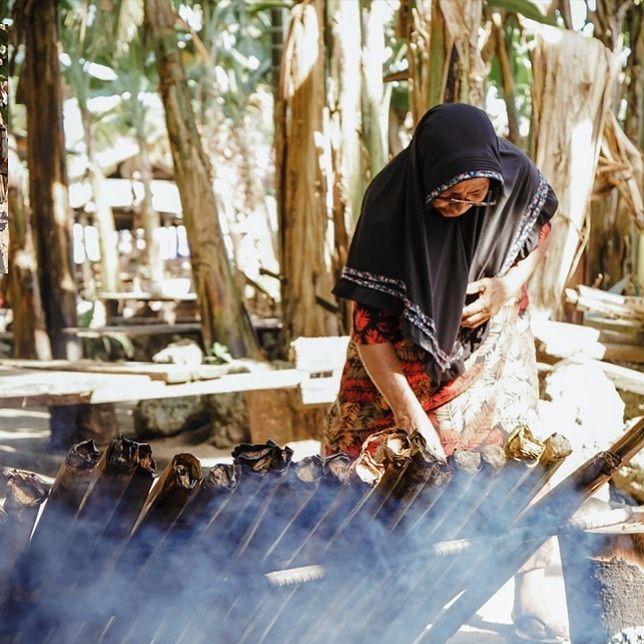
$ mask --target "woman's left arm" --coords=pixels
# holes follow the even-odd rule
[[[518,295],[522,287],[526,283],[545,253],[549,242],[550,223],[543,227],[538,245],[529,255],[515,264],[503,277],[483,278],[468,284],[466,293],[471,294],[480,293],[479,297],[473,302],[464,308],[462,317],[461,326],[468,328],[475,328],[486,322],[507,302]]]

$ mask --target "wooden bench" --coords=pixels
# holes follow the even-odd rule
[[[163,319],[171,323],[176,321],[175,307],[183,303],[191,303],[190,309],[193,319],[197,309],[197,297],[195,293],[173,294],[162,293],[156,294],[143,291],[128,291],[124,292],[99,292],[98,299],[104,303],[108,324],[122,318],[119,317],[120,310],[126,302],[151,303],[159,303]]]
[[[230,373],[231,366],[201,365],[197,367],[179,365],[134,362],[108,363],[86,360],[76,361],[0,360],[0,407],[20,407],[47,406],[51,413],[52,443],[58,447],[64,447],[80,438],[91,437],[103,444],[115,435],[114,403],[133,402],[141,400],[230,393],[243,393],[248,407],[251,439],[259,442],[270,437],[283,442],[300,438],[320,437],[325,410],[336,395],[348,338],[302,338],[293,343],[294,369],[269,369],[265,364],[241,361],[252,370],[247,373]]]
[[[341,372],[345,359],[347,345],[349,340],[348,336],[341,337],[300,337],[291,344],[291,360],[295,365],[295,369],[306,376],[293,388],[281,388],[277,387],[259,390],[246,391],[245,398],[249,412],[251,439],[255,442],[263,442],[271,437],[281,444],[294,440],[301,440],[311,438],[321,439],[327,410],[336,397],[339,388]]]

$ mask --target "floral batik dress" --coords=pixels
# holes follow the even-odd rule
[[[489,321],[489,332],[483,343],[466,359],[464,372],[432,394],[429,378],[422,366],[427,357],[426,352],[401,334],[402,319],[399,314],[357,303],[353,306],[353,325],[337,398],[327,413],[324,447],[325,455],[342,452],[356,458],[363,442],[370,434],[395,426],[393,413],[367,373],[358,354],[357,345],[389,342],[393,345],[408,382],[437,431],[446,454],[450,455],[457,449],[474,449],[484,444],[503,444],[508,434],[520,423],[530,423],[534,418],[539,393],[535,350],[527,306],[527,295],[524,287],[519,297],[503,306]],[[547,236],[550,226],[545,225],[540,242]]]

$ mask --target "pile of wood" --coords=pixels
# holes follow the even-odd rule
[[[206,475],[191,454],[177,454],[156,480],[150,446],[123,438],[115,439],[101,455],[90,440],[72,448],[48,493],[36,476],[16,473],[9,482],[4,512],[0,517],[0,631],[7,641],[147,642],[274,641],[387,638],[412,641],[431,621],[430,640],[444,642],[571,516],[583,500],[644,445],[644,423],[639,423],[607,452],[600,453],[538,501],[528,506],[571,450],[566,439],[556,433],[543,443],[533,437],[527,427],[518,427],[505,446],[486,446],[475,452],[457,451],[446,464],[437,463],[423,448],[422,439],[394,429],[371,436],[355,463],[340,455],[291,462],[292,451],[274,443],[238,445],[233,451],[233,464],[217,464]],[[440,609],[464,589],[459,599],[437,618]],[[48,497],[36,523],[39,505]]]
[[[570,288],[565,291],[566,299],[570,304],[575,304],[579,311],[587,312],[599,318],[630,321],[626,325],[640,329],[644,323],[644,297],[622,295],[599,289],[578,284],[574,289]]]
[[[583,324],[574,324],[542,319],[532,319],[532,329],[535,337],[538,360],[546,365],[565,359],[590,363],[602,369],[620,391],[644,395],[644,376],[640,370],[644,360],[644,297],[623,295],[583,285],[565,289],[566,301],[583,314]]]

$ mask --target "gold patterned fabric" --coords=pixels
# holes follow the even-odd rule
[[[491,320],[487,338],[466,362],[464,373],[432,395],[427,377],[419,366],[423,360],[422,350],[404,337],[392,342],[408,381],[439,434],[443,446],[448,456],[456,449],[474,449],[483,444],[503,444],[507,435],[520,423],[532,422],[538,399],[538,385],[535,349],[527,309],[514,301],[504,306]],[[338,397],[327,414],[324,451],[328,454],[343,452],[356,457],[364,440],[373,433],[394,426],[392,412],[369,378],[357,352],[356,339],[354,334],[349,344]]]

